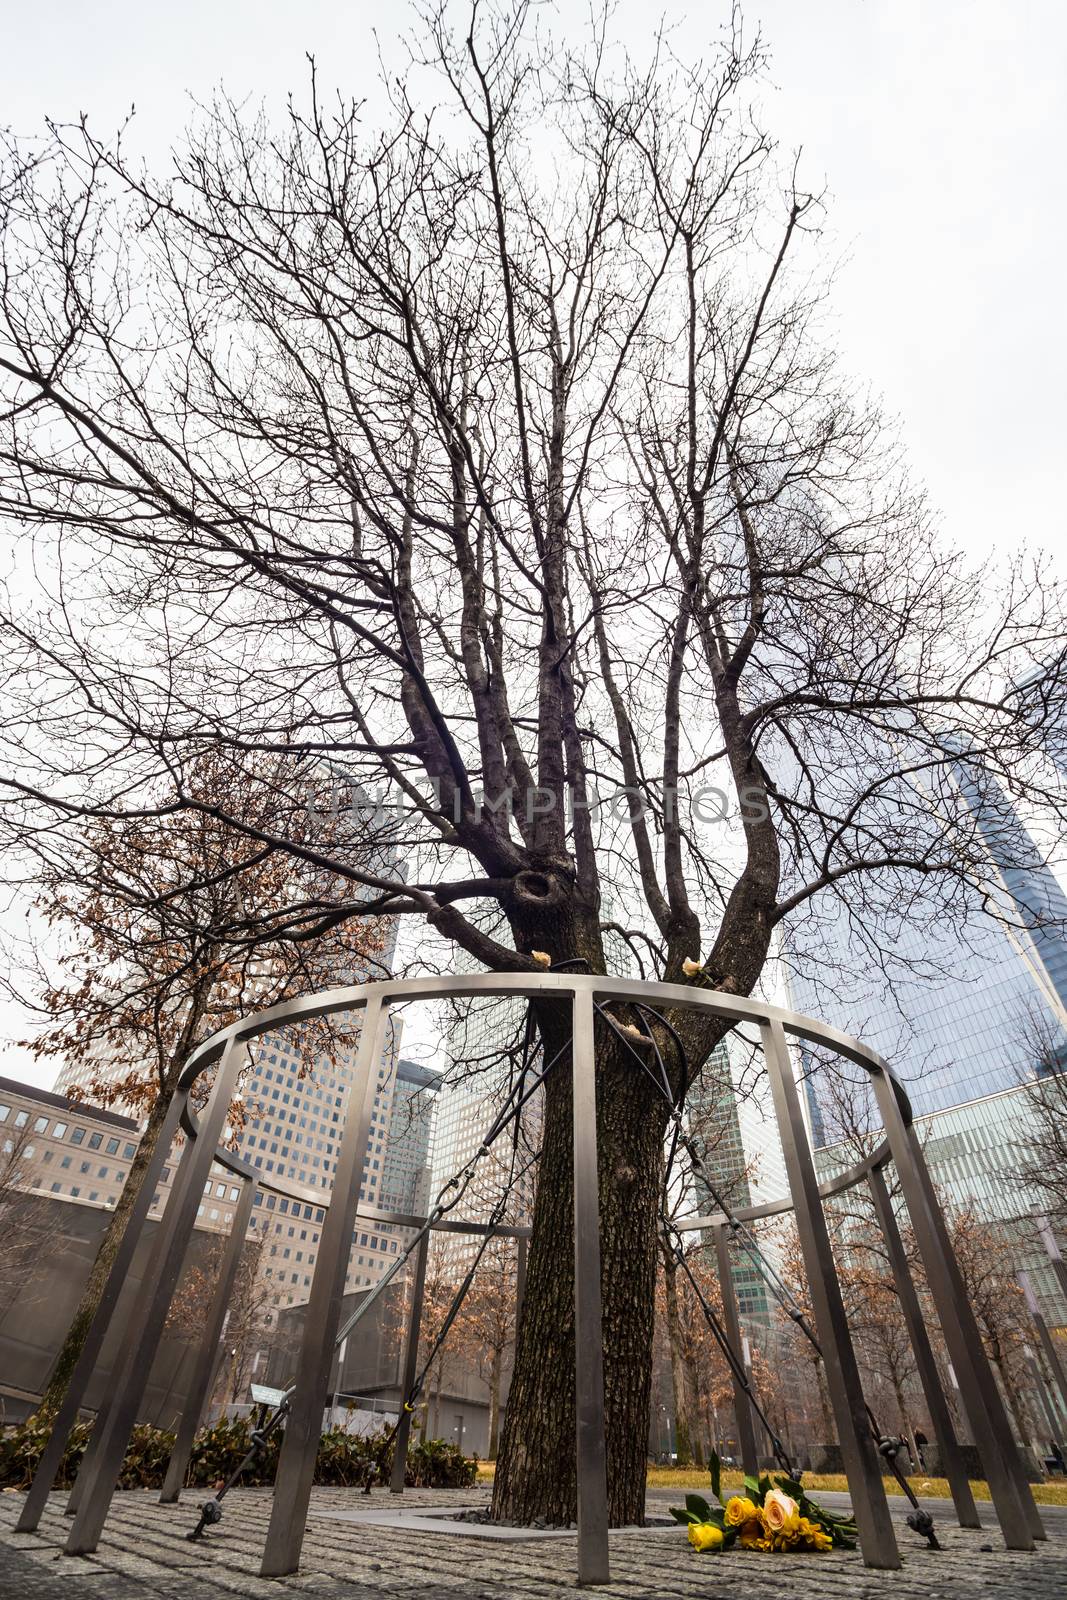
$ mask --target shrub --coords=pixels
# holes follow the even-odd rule
[[[429,1440],[409,1448],[404,1482],[410,1487],[470,1487],[476,1482],[477,1462],[465,1456],[455,1444],[441,1440]]]
[[[387,1482],[393,1453],[386,1433],[362,1437],[334,1427],[321,1435],[315,1473],[315,1484],[338,1487],[363,1487],[368,1482]],[[190,1486],[210,1486],[229,1478],[250,1451],[252,1427],[248,1419],[223,1419],[195,1435],[186,1482]],[[476,1462],[468,1458],[451,1442],[430,1439],[409,1448],[405,1481],[409,1487],[470,1487],[476,1480]],[[0,1487],[27,1489],[50,1432],[49,1423],[33,1416],[17,1426],[0,1432]],[[140,1424],[134,1429],[119,1480],[120,1488],[161,1488],[175,1434]],[[73,1483],[93,1426],[88,1422],[78,1422],[73,1429],[56,1478],[56,1488],[69,1488]],[[276,1433],[240,1481],[247,1487],[274,1483],[281,1437]]]

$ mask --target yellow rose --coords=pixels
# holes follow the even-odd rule
[[[689,1541],[697,1551],[712,1550],[717,1550],[722,1547],[724,1538],[722,1530],[713,1524],[700,1524],[690,1523],[688,1530]]]
[[[799,1524],[799,1514],[797,1502],[780,1490],[772,1489],[765,1494],[763,1507],[764,1517],[768,1531],[773,1535],[791,1534],[795,1532]]]
[[[731,1527],[739,1526],[758,1519],[759,1509],[751,1499],[743,1496],[733,1496],[727,1502],[725,1509],[725,1523]]]

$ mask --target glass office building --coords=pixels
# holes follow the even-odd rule
[[[856,950],[846,914],[835,901],[823,918],[818,953],[787,944],[789,1002],[796,1009],[819,1017],[869,1043],[889,1061],[907,1087],[933,1178],[951,1203],[975,1206],[989,1221],[1020,1219],[1019,1238],[1051,1323],[1067,1323],[1067,1312],[1041,1254],[1031,1254],[1033,1229],[1027,1216],[1039,1203],[1013,1176],[1032,1115],[1024,1081],[1067,1062],[1067,899],[1001,787],[967,762],[962,751],[952,772],[988,856],[986,892],[998,915],[987,914],[979,905],[937,924],[910,925],[906,918],[878,939],[892,959],[892,983]],[[820,1169],[828,1172],[852,1159],[839,1145],[851,1128],[876,1130],[880,1123],[860,1068],[850,1078],[837,1057],[832,1066],[813,1051],[799,1050],[811,1130]],[[805,977],[805,967],[835,973],[834,991]]]

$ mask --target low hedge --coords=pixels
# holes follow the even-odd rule
[[[362,1487],[369,1481],[387,1481],[392,1453],[387,1434],[361,1436],[334,1427],[321,1435],[314,1480],[316,1484],[339,1487]],[[196,1434],[186,1480],[188,1486],[209,1486],[229,1477],[249,1451],[252,1427],[248,1419],[222,1420]],[[410,1487],[470,1487],[476,1480],[477,1463],[448,1441],[430,1440],[409,1447],[404,1481]],[[48,1423],[32,1418],[0,1433],[0,1488],[28,1488],[50,1431]],[[119,1488],[161,1488],[175,1434],[139,1424],[134,1430],[119,1479]],[[93,1428],[90,1422],[78,1422],[72,1430],[56,1481],[56,1488],[71,1487]],[[280,1440],[277,1434],[241,1481],[246,1486],[271,1485],[276,1473]]]

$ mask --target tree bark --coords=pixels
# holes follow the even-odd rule
[[[640,1523],[643,1517],[650,1397],[661,1156],[667,1112],[642,1068],[602,1029],[597,1030],[597,1108],[602,1266],[604,1357],[609,1516],[612,1526]],[[493,1516],[525,1523],[539,1518],[555,1526],[574,1522],[577,1512],[575,1447],[573,1189],[570,1062],[565,1055],[546,1081],[544,1133],[523,1312],[517,1338],[516,1357],[494,1486]],[[569,1015],[562,1025],[558,1016],[539,1022],[548,1060],[570,1033]]]

